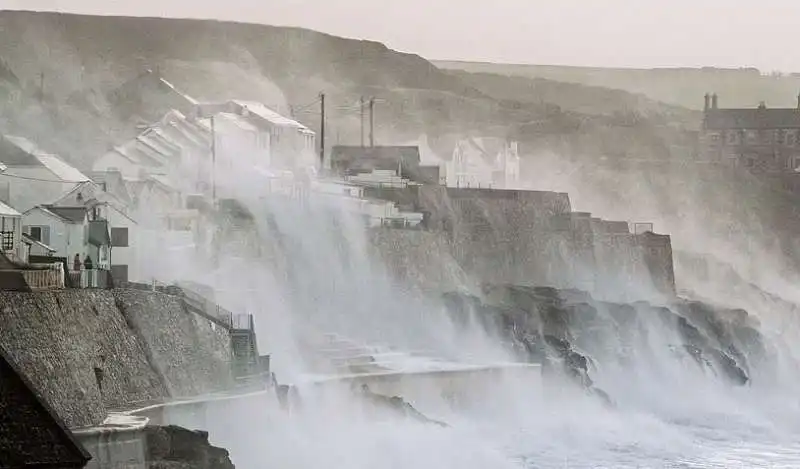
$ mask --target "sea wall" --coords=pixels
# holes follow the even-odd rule
[[[176,298],[161,293],[123,290],[62,290],[47,292],[0,292],[0,344],[30,379],[42,395],[71,428],[101,423],[110,411],[178,396],[207,393],[230,385],[229,363],[231,354],[227,330],[185,311]]]
[[[114,295],[118,310],[128,319],[130,325],[144,343],[151,363],[158,373],[165,378],[164,382],[171,397],[183,397],[196,396],[217,391],[231,382],[231,340],[228,329],[215,322],[187,310],[180,297],[152,292],[132,290],[116,290]]]
[[[411,234],[395,230],[386,230],[372,240],[392,266],[404,266],[392,269],[402,278],[416,282],[422,278],[435,282],[452,273],[451,264],[439,262],[434,256],[442,256],[445,250],[463,273],[472,283],[483,283],[576,288],[592,292],[601,297],[626,301],[661,295],[673,296],[675,291],[670,237],[648,233],[641,234],[631,233],[627,222],[602,220],[587,213],[573,212],[568,194],[555,192],[481,189],[449,188],[438,186],[415,186],[407,189],[375,189],[368,195],[394,201],[407,209],[418,210],[425,214],[424,226],[428,233]],[[437,272],[445,264],[448,272]],[[623,292],[630,292],[625,298],[618,296]]]
[[[458,290],[460,286],[468,284],[470,280],[453,257],[446,238],[441,233],[419,230],[382,228],[369,229],[368,238],[372,254],[381,259],[384,265],[393,277],[407,281],[415,287],[437,291],[445,291]]]

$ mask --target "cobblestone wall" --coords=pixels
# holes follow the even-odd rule
[[[185,311],[175,298],[161,293],[99,290],[62,290],[47,292],[18,292],[0,291],[0,343],[41,394],[71,428],[101,423],[109,411],[165,399],[179,395],[200,394],[226,386],[230,378],[226,373],[229,369],[230,343],[223,328],[210,326],[210,322]]]

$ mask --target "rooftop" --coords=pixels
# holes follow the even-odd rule
[[[0,162],[9,167],[44,167],[57,179],[64,182],[80,182],[90,180],[87,176],[55,155],[47,153],[29,140],[23,137],[6,135],[0,137]]]
[[[21,217],[21,213],[16,210],[12,207],[0,201],[0,216],[9,217]]]
[[[760,107],[758,108],[730,109],[708,109],[705,114],[705,127],[709,129],[794,129],[800,128],[800,109],[788,108],[773,108]]]
[[[309,132],[313,132],[308,127],[292,119],[285,117],[261,103],[253,101],[237,100],[232,100],[233,103],[246,109],[253,114],[275,125],[290,127]]]
[[[361,172],[375,170],[396,170],[411,167],[418,167],[420,162],[420,155],[418,146],[349,146],[337,145],[332,148],[330,159],[334,168],[359,170]]]
[[[85,219],[88,209],[85,207],[60,207],[49,205],[41,205],[39,208],[69,223],[82,223]]]

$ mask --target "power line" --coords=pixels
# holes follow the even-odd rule
[[[20,179],[27,180],[42,182],[59,183],[73,183],[77,184],[87,182],[91,182],[90,179],[78,181],[62,180],[52,180],[37,178],[8,174],[0,172],[0,177],[7,177]]]
[[[294,113],[302,112],[307,110],[312,107],[316,106],[320,102],[320,98],[318,98],[312,102],[299,106],[290,106],[290,107]]]

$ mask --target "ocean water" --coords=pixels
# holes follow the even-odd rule
[[[618,409],[610,409],[594,400],[571,396],[549,401],[533,391],[525,397],[498,390],[496,397],[487,396],[484,406],[466,411],[433,413],[451,426],[444,428],[397,419],[360,414],[354,404],[328,404],[323,408],[311,403],[308,409],[292,415],[276,412],[260,427],[251,428],[258,447],[250,455],[267,467],[298,468],[318,467],[365,468],[789,468],[800,467],[800,412],[789,396],[768,396],[749,389],[718,395],[709,402],[710,395],[702,396],[698,402],[678,403],[647,409],[621,403]],[[235,463],[244,451],[232,451]]]
[[[490,382],[476,399],[456,408],[438,397],[408,398],[426,416],[449,423],[447,429],[391,416],[370,414],[348,393],[319,394],[302,392],[303,407],[287,414],[272,401],[234,405],[208,417],[207,426],[213,443],[228,448],[237,468],[437,469],[578,468],[800,468],[800,405],[795,340],[787,328],[765,320],[761,328],[770,349],[770,372],[754,370],[752,383],[741,387],[726,384],[710,373],[668,354],[663,342],[675,333],[650,325],[651,344],[634,354],[645,358],[628,367],[603,365],[591,371],[592,378],[616,403],[612,408],[567,384],[531,379]],[[270,207],[271,222],[284,239],[264,240],[278,254],[268,266],[237,260],[230,272],[248,271],[248,276],[217,276],[218,297],[230,308],[254,311],[261,349],[269,352],[280,382],[299,383],[310,371],[299,336],[308,331],[335,332],[364,344],[388,344],[400,352],[421,351],[468,363],[511,361],[495,335],[475,327],[465,332],[449,323],[445,312],[397,287],[385,270],[367,257],[364,236],[353,224],[338,222],[334,228],[322,217],[299,214],[280,207]],[[766,320],[777,315],[757,302],[747,302],[749,313]]]

